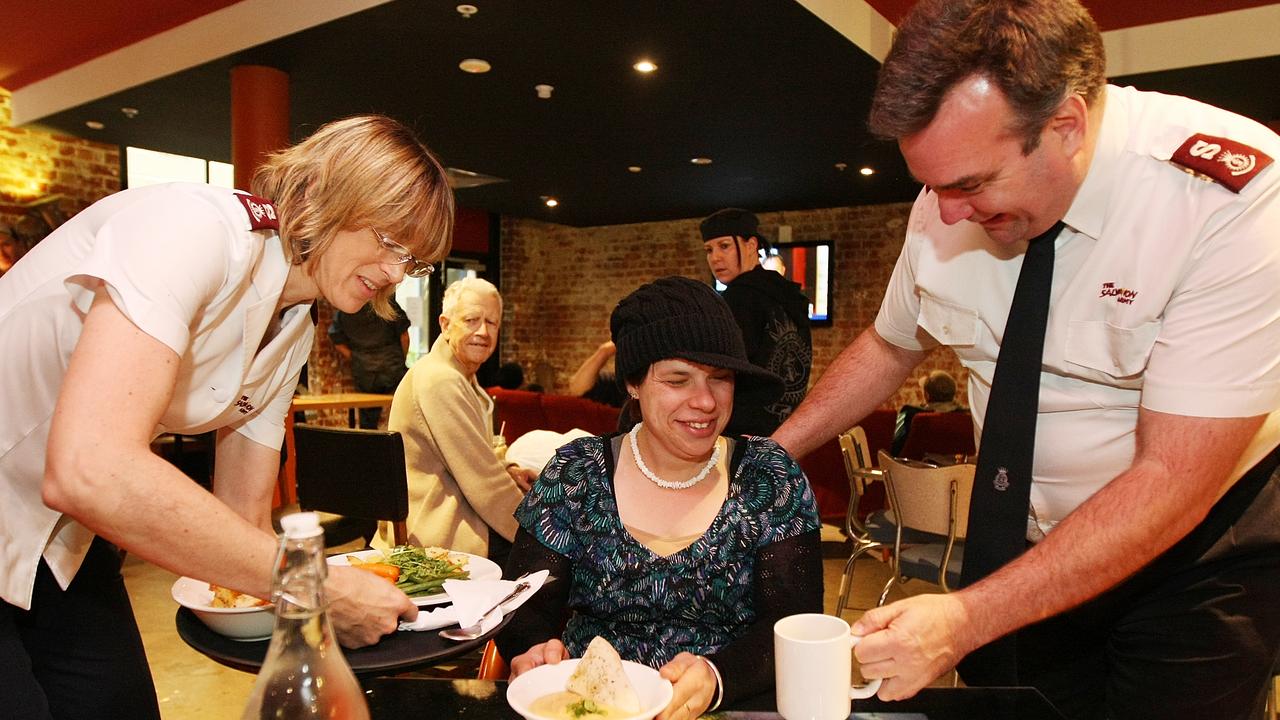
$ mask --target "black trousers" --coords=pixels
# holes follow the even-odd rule
[[[1267,687],[1280,653],[1280,473],[1275,473],[1275,451],[1217,503],[1207,518],[1190,534],[1128,580],[1084,605],[1026,628],[1017,634],[1019,684],[1037,687],[1069,720],[1128,720],[1194,718],[1229,720],[1259,717]]]
[[[96,537],[81,568],[66,591],[61,589],[43,560],[38,569],[30,611],[0,601],[0,718],[50,720],[132,719],[160,720],[157,698],[141,640],[121,573],[122,556],[113,545]]]

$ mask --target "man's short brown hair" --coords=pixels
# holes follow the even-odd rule
[[[963,79],[975,76],[987,78],[1000,88],[1015,113],[1015,126],[1009,129],[1021,137],[1026,154],[1037,148],[1041,130],[1064,99],[1078,92],[1091,106],[1105,85],[1105,53],[1099,29],[1078,0],[920,0],[903,20],[881,70],[870,114],[870,128],[877,136],[895,140],[924,130],[932,121],[948,91]]]

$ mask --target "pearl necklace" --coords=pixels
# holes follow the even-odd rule
[[[665,480],[659,477],[648,468],[641,455],[637,441],[637,434],[643,423],[637,423],[629,433],[630,446],[635,463],[644,476],[661,488],[680,490],[692,487],[704,479],[717,464],[721,455],[720,443],[717,441],[711,457],[701,471],[686,481],[680,482],[673,482]]]

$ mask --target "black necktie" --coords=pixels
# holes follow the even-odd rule
[[[1020,554],[1025,549],[1043,347],[1052,285],[1055,240],[1063,226],[1061,220],[1044,233],[1032,239],[1025,254],[1002,339],[984,419],[970,508],[960,585],[965,587],[983,578]],[[1016,685],[1016,646],[1012,635],[972,652],[961,665],[961,675],[969,685]]]

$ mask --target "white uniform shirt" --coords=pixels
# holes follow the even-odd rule
[[[1280,169],[1276,163],[1258,173],[1237,195],[1217,183],[1185,172],[1168,160],[1195,133],[1231,138],[1280,159],[1280,138],[1258,123],[1185,98],[1108,87],[1098,144],[1088,174],[1064,220],[1068,227],[1057,237],[1054,276],[1041,379],[1031,507],[1040,529],[1045,532],[1132,463],[1138,407],[1185,416],[1240,417],[1270,414],[1232,474],[1235,480],[1280,442]],[[1023,255],[991,242],[980,225],[965,221],[949,227],[940,220],[936,194],[922,191],[913,208],[905,242],[874,327],[885,340],[907,349],[928,349],[945,343],[970,371],[968,391],[979,435],[998,353]]]
[[[261,444],[278,450],[283,439],[284,421],[302,364],[307,360],[314,334],[307,304],[286,311],[275,336],[259,350],[273,317],[289,269],[274,231],[252,230],[248,212],[232,191],[200,185],[173,184],[132,189],[110,196],[85,209],[41,242],[0,279],[0,348],[5,348],[0,387],[5,410],[0,415],[0,598],[28,609],[38,562],[43,555],[64,589],[78,570],[94,535],[78,523],[43,505],[40,491],[51,419],[60,386],[100,279],[117,306],[135,325],[173,350],[181,358],[172,399],[154,432],[201,433],[228,426]]]

